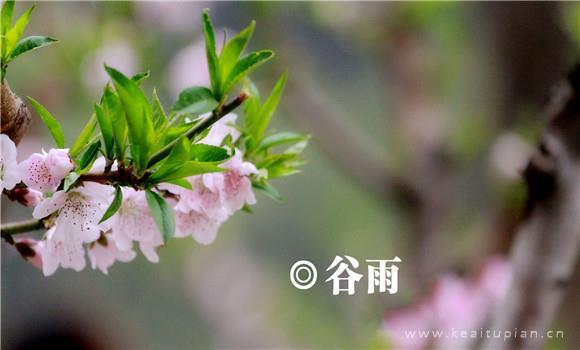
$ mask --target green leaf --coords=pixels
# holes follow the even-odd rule
[[[97,120],[95,114],[93,114],[71,147],[69,153],[74,160],[79,154],[87,145],[97,125]]]
[[[10,54],[10,58],[11,60],[15,58],[20,55],[32,50],[52,44],[58,42],[56,39],[44,36],[29,36],[19,41],[15,48]]]
[[[150,71],[148,70],[146,71],[137,73],[131,77],[131,80],[139,84],[140,83],[144,80],[148,78],[150,75]]]
[[[99,105],[95,104],[94,108],[103,139],[105,147],[105,155],[107,159],[113,159],[114,143],[113,125],[109,114],[105,113],[105,112]]]
[[[215,39],[215,31],[211,19],[209,15],[209,10],[205,9],[202,16],[203,24],[203,28],[205,40],[206,54],[208,63],[208,67],[213,93],[217,100],[221,99],[222,95],[220,89],[219,62],[216,50]]]
[[[230,72],[225,80],[224,85],[222,89],[222,94],[226,94],[243,78],[252,71],[262,64],[266,62],[271,59],[274,55],[273,51],[267,50],[261,50],[263,51],[254,52],[249,54],[245,56],[237,62]]]
[[[298,155],[303,152],[304,148],[305,149],[308,144],[308,139],[306,139],[296,143],[284,151],[283,153],[289,155]]]
[[[272,154],[263,158],[257,165],[258,168],[268,168],[272,166],[277,163],[285,162],[291,160],[295,159],[299,156],[296,154]]]
[[[265,101],[256,120],[256,124],[251,126],[252,133],[256,140],[261,140],[264,134],[270,123],[274,113],[279,103],[287,78],[287,72],[285,72],[280,78],[276,84],[268,98]]]
[[[221,162],[231,157],[230,156],[227,150],[221,147],[214,146],[201,143],[196,144],[192,144],[190,148],[191,150],[190,159],[195,160],[201,162]]]
[[[116,159],[120,161],[124,160],[127,136],[128,134],[127,127],[127,123],[125,119],[123,107],[119,98],[109,85],[106,85],[102,100],[102,106],[104,110],[110,117],[113,131]]]
[[[255,28],[255,21],[252,21],[251,24],[235,36],[224,46],[221,52],[219,60],[220,68],[220,72],[221,76],[227,76],[238,60],[241,54],[247,45],[252,35]]]
[[[154,143],[154,131],[152,119],[152,110],[148,100],[145,95],[136,82],[133,81],[112,67],[105,66],[106,71],[112,79],[124,110],[129,133],[128,133],[131,146],[131,153],[135,162],[137,169],[142,170],[146,168],[150,150]]]
[[[277,201],[281,201],[284,199],[283,198],[278,191],[278,190],[271,185],[266,181],[252,181],[252,183],[253,187],[261,191],[268,196],[273,199]]]
[[[83,173],[90,169],[90,168],[99,155],[99,152],[101,145],[99,138],[89,145],[86,151],[82,155],[78,165],[80,173]]]
[[[177,140],[175,144],[172,148],[171,151],[167,157],[162,164],[171,166],[179,164],[186,161],[190,160],[190,150],[191,146],[188,137],[183,136]]]
[[[32,105],[39,115],[46,126],[49,130],[58,148],[64,148],[64,135],[60,124],[56,118],[43,106],[38,102],[29,96],[28,98]]]
[[[292,132],[281,132],[264,138],[259,147],[258,151],[264,151],[277,146],[290,143],[295,143],[301,141],[306,140],[310,137],[308,135],[304,135]]]
[[[64,179],[64,180],[63,190],[66,192],[74,185],[80,176],[81,175],[76,172],[70,172]]]
[[[152,177],[152,181],[153,180],[166,177],[172,173],[179,166],[190,159],[190,142],[185,136],[181,136],[176,142],[168,156],[162,161],[160,167],[157,169]]]
[[[179,115],[192,115],[194,116],[209,112],[216,108],[219,103],[214,97],[212,92],[208,89],[204,87],[191,87],[182,91],[179,95],[178,99],[172,108],[172,111]]]
[[[245,118],[247,118],[258,114],[261,105],[260,94],[258,89],[252,81],[248,77],[244,81],[244,90],[248,93],[249,97],[244,104],[244,114]]]
[[[268,179],[272,179],[296,174],[301,172],[295,166],[289,165],[283,162],[282,163],[278,163],[268,168]]]
[[[153,147],[153,152],[157,151],[168,144],[177,139],[183,136],[183,134],[189,130],[192,126],[188,124],[173,126],[169,126],[162,131],[158,134],[156,143]]]
[[[14,26],[6,33],[6,53],[10,53],[15,47],[17,43],[20,39],[25,29],[28,24],[30,15],[34,9],[34,5],[23,14],[21,16],[16,22]]]
[[[154,183],[167,182],[171,180],[188,177],[190,176],[216,172],[221,172],[225,170],[213,163],[207,162],[190,161],[186,161],[176,165],[167,169],[162,172],[159,171],[153,174],[150,179],[150,183]]]
[[[7,0],[3,2],[0,19],[1,25],[0,29],[1,29],[0,35],[5,35],[12,24],[12,21],[14,5],[15,1],[13,0]]]
[[[123,195],[122,190],[120,186],[116,186],[115,189],[115,194],[114,198],[112,202],[108,208],[99,222],[100,223],[101,223],[107,220],[115,214],[120,208],[122,203]]]
[[[159,230],[162,234],[165,243],[174,236],[175,229],[175,222],[174,213],[171,207],[167,203],[163,197],[156,193],[150,190],[146,190],[146,197],[148,205],[151,211],[152,216]]]
[[[156,90],[154,88],[152,95],[152,109],[154,125],[156,129],[165,124],[166,118],[167,120],[166,114],[162,105],[158,97]]]
[[[180,186],[186,189],[192,190],[192,187],[191,183],[184,178],[179,178],[181,179],[176,179],[167,181],[165,182]]]

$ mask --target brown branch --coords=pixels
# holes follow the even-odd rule
[[[12,235],[36,230],[40,229],[45,228],[44,223],[42,219],[30,219],[27,220],[3,224],[0,227],[0,236],[4,239],[9,243],[13,243]]]
[[[514,271],[514,277],[507,296],[499,305],[492,319],[491,329],[533,331],[543,334],[550,326],[576,267],[580,244],[580,64],[570,75],[568,83],[564,85],[548,111],[549,123],[536,152],[530,160],[524,174],[528,190],[527,206],[524,220],[520,226],[511,253],[511,259]],[[530,349],[541,348],[543,340],[539,337],[531,337],[525,338],[513,337],[506,340],[495,338],[487,339],[484,348],[503,349],[521,348]]]

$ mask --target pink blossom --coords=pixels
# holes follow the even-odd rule
[[[20,175],[18,169],[18,165],[16,160],[17,154],[16,146],[12,140],[5,134],[0,134],[0,191],[4,189],[12,189],[20,180]]]
[[[192,236],[199,244],[207,245],[213,242],[217,235],[221,222],[210,218],[203,214],[193,211],[185,213],[178,211],[175,212],[176,220],[176,230],[175,237],[183,237]]]
[[[103,235],[96,241],[90,244],[87,251],[92,268],[101,270],[104,274],[108,274],[108,268],[112,266],[115,261],[128,262],[133,260],[136,256],[135,250],[131,249],[124,251],[120,250],[115,243],[113,235]]]
[[[203,139],[198,142],[202,143],[207,144],[215,146],[220,146],[222,142],[227,136],[231,136],[233,141],[237,140],[240,135],[240,131],[235,128],[235,123],[237,119],[237,114],[231,113],[222,118],[212,126],[208,134]]]
[[[408,308],[387,314],[383,323],[383,329],[395,348],[430,349],[464,348],[471,347],[476,339],[456,337],[411,337],[407,336],[408,332],[419,331],[440,331],[448,335],[455,330],[471,332],[479,330],[487,320],[490,312],[507,291],[511,276],[510,266],[508,262],[498,257],[492,257],[486,261],[477,277],[464,279],[452,274],[445,274],[438,279],[431,295]]]
[[[213,221],[222,222],[235,212],[239,210],[246,204],[254,205],[256,201],[252,188],[251,181],[248,176],[253,173],[257,173],[257,169],[253,164],[244,161],[240,151],[236,151],[236,155],[220,166],[228,170],[222,173],[212,173],[195,176],[188,178],[192,186],[191,190],[186,189],[175,185],[164,185],[166,189],[178,196],[178,200],[175,206],[175,210],[185,213],[192,211],[205,215],[209,219]]]
[[[251,174],[255,174],[258,172],[256,168],[252,163],[243,161],[243,159],[240,151],[237,149],[235,155],[229,160],[220,167],[222,167],[229,170],[224,173],[224,178],[222,188],[224,204],[230,213],[240,210],[246,203],[252,205],[256,203],[255,195],[253,193],[251,181],[248,176]]]
[[[512,271],[511,266],[508,261],[497,256],[495,256],[488,259],[483,266],[481,271],[476,281],[477,285],[491,298],[498,301],[506,294],[512,279]]]
[[[19,164],[19,169],[22,180],[28,187],[43,192],[51,191],[55,189],[69,172],[75,167],[68,154],[68,149],[52,149],[47,153],[34,153],[27,159]]]
[[[421,336],[411,337],[407,336],[405,332],[414,331],[427,331],[431,330],[433,317],[431,308],[429,304],[424,301],[414,306],[389,313],[383,322],[382,329],[388,333],[389,337],[395,348],[406,349],[426,349],[430,341],[429,337],[419,337]]]
[[[177,192],[179,199],[175,206],[175,210],[185,213],[192,211],[205,215],[212,220],[225,221],[230,214],[223,204],[222,192],[224,177],[222,173],[211,173],[187,178],[192,185],[192,190],[185,189],[180,187]]]
[[[47,232],[45,248],[43,254],[43,271],[46,276],[53,274],[59,265],[65,268],[71,268],[77,271],[82,270],[85,266],[83,243],[89,243],[98,239],[100,235],[100,229],[98,224],[112,197],[112,187],[91,182],[87,182],[81,186],[73,189],[68,192],[58,191],[51,197],[45,199],[34,208],[33,217],[40,219],[56,212],[58,216],[55,221],[55,225]]]
[[[132,249],[133,240],[139,242],[140,248],[142,252],[148,260],[155,263],[160,260],[155,249],[163,244],[163,239],[150,212],[146,199],[144,191],[137,191],[131,188],[123,188],[123,202],[119,210],[108,222],[111,228],[111,235],[117,247],[121,251],[127,251]]]
[[[469,331],[476,330],[485,322],[489,310],[490,300],[486,298],[483,292],[477,285],[453,275],[445,275],[439,279],[436,285],[431,300],[431,305],[433,313],[432,329],[438,329],[448,333],[454,330],[465,330]],[[461,348],[468,347],[474,340],[470,338],[441,338],[436,340],[436,348],[440,349],[453,348]]]
[[[219,227],[227,218],[246,204],[255,204],[256,200],[253,192],[249,175],[257,172],[256,166],[243,160],[241,151],[236,150],[234,156],[229,160],[220,166],[227,171],[219,173],[212,173],[194,176],[187,179],[192,186],[192,190],[170,184],[162,184],[161,188],[170,192],[177,197],[174,206],[176,218],[176,237],[183,237],[191,235],[195,240],[202,244],[210,244],[216,237]]]

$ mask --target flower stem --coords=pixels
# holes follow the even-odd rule
[[[6,239],[8,235],[9,236],[16,234],[23,233],[40,229],[44,228],[44,224],[42,220],[36,219],[31,219],[27,220],[8,223],[0,225],[1,237]]]

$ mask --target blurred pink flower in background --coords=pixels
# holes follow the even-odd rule
[[[171,34],[178,33],[182,33],[189,36],[192,31],[197,30],[200,26],[200,13],[206,5],[202,3],[192,2],[160,1],[145,1],[134,3],[137,16],[140,22],[147,26],[154,26]]]
[[[443,349],[453,348],[458,349],[473,346],[479,339],[471,337],[445,337],[455,331],[478,331],[484,326],[496,304],[505,294],[511,280],[511,269],[507,261],[499,257],[491,257],[485,262],[477,276],[470,278],[461,278],[452,274],[445,274],[438,279],[431,295],[411,306],[397,311],[387,313],[383,322],[382,329],[395,348],[408,349],[424,349],[428,348]],[[429,334],[429,336],[419,336],[418,331],[443,332],[443,336],[439,337]]]
[[[205,44],[203,39],[200,35],[197,40],[193,41],[190,45],[178,51],[171,61],[168,68],[166,84],[172,96],[177,97],[180,92],[187,87],[198,86],[210,86],[210,80],[206,57]],[[232,31],[222,27],[215,29],[216,37],[216,48],[219,55],[223,41],[223,32],[232,33]]]
[[[199,40],[194,42],[190,45],[179,51],[171,61],[168,68],[167,77],[167,85],[171,94],[176,97],[184,89],[193,86],[209,86],[210,82],[208,69],[206,61],[205,44],[203,40]]]
[[[0,134],[0,184],[1,190],[6,189],[12,189],[20,180],[20,176],[17,163],[17,153],[16,146],[12,140],[5,134]]]
[[[86,89],[92,93],[100,93],[103,87],[109,80],[109,78],[104,68],[104,64],[112,66],[130,76],[137,73],[140,68],[140,64],[138,56],[133,47],[130,43],[122,40],[116,41],[109,41],[95,51],[89,53],[85,58],[83,64],[83,78]]]
[[[43,192],[55,190],[56,188],[64,178],[74,167],[74,166],[68,154],[68,149],[52,149],[47,153],[33,153],[30,157],[19,164],[19,170],[22,181],[30,188]]]

